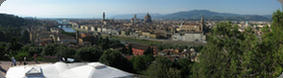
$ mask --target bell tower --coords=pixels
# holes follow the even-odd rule
[[[105,21],[105,16],[106,18],[105,12],[103,12],[103,21]]]
[[[204,30],[204,17],[202,15],[200,22],[200,27],[201,25],[200,29],[202,33]]]

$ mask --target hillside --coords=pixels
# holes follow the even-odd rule
[[[168,19],[177,20],[181,19],[192,20],[199,20],[201,16],[203,16],[207,19],[212,20],[235,20],[239,21],[243,20],[256,21],[266,21],[271,20],[271,19],[265,16],[255,15],[244,15],[228,13],[222,13],[214,12],[206,10],[191,10],[193,11],[189,11],[179,12],[175,13],[162,16],[159,17],[159,19]]]
[[[212,20],[220,20],[241,21],[241,20],[244,21],[248,20],[249,21],[270,21],[271,19],[271,15],[244,15],[228,13],[223,13],[215,12],[207,10],[193,10],[191,11],[186,11],[180,12],[169,14],[162,15],[160,14],[152,14],[153,19],[171,20],[199,20],[202,15],[203,17],[204,15],[205,19]],[[119,15],[113,17],[116,19],[128,19],[132,18],[134,14],[123,14],[125,15]],[[145,14],[137,14],[137,17],[141,19],[142,19]]]
[[[24,20],[26,19],[17,16],[6,14],[0,14],[0,26],[22,26],[26,25],[27,21]]]

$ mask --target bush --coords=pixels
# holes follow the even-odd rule
[[[123,70],[129,72],[133,72],[133,68],[131,62],[129,62],[126,58],[122,56],[120,52],[113,50],[107,50],[107,52],[106,50],[100,58],[99,61],[100,62],[110,66]]]
[[[75,57],[81,61],[94,62],[99,61],[100,56],[101,58],[102,53],[103,53],[101,49],[97,48],[89,47],[83,47],[85,48],[80,48],[77,52],[75,56]]]
[[[150,65],[144,74],[149,78],[180,78],[181,76],[180,70],[179,70],[175,68],[173,68],[173,64],[168,58],[164,57],[157,57],[155,61],[151,64]]]
[[[145,70],[147,69],[147,67],[151,64],[154,59],[154,57],[152,56],[134,56],[131,60],[131,61],[133,65],[134,70],[138,73],[140,73]]]
[[[76,53],[77,52],[73,49],[68,47],[61,46],[57,48],[58,52],[57,50],[56,56],[59,57],[72,58],[74,58]]]

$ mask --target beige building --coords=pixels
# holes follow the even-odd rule
[[[183,25],[175,29],[178,31],[189,32],[202,32],[202,28],[198,25],[194,25],[193,24],[189,25]]]
[[[151,38],[155,39],[156,38],[156,34],[152,34],[148,32],[142,32],[142,36],[146,37],[147,38]]]
[[[199,23],[193,24],[187,24],[183,22],[180,26],[176,28],[176,31],[181,32],[185,32],[198,33],[202,33],[204,29],[205,24],[204,23],[204,18],[202,17]]]

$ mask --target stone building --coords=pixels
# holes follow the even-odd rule
[[[131,24],[134,25],[136,24],[138,19],[137,20],[137,15],[135,14],[133,18],[131,20]]]
[[[205,31],[205,24],[204,19],[202,16],[201,19],[199,23],[193,24],[185,24],[184,22],[178,27],[176,29],[178,33],[174,33],[171,38],[173,40],[179,41],[183,41],[196,42],[194,41],[200,42],[204,42],[206,40]]]
[[[147,14],[144,18],[144,23],[152,23],[152,19],[150,14],[148,12]]]
[[[204,31],[205,24],[204,19],[202,16],[201,19],[199,23],[192,23],[186,24],[185,22],[181,23],[181,25],[175,29],[179,32],[192,33],[203,33]]]

